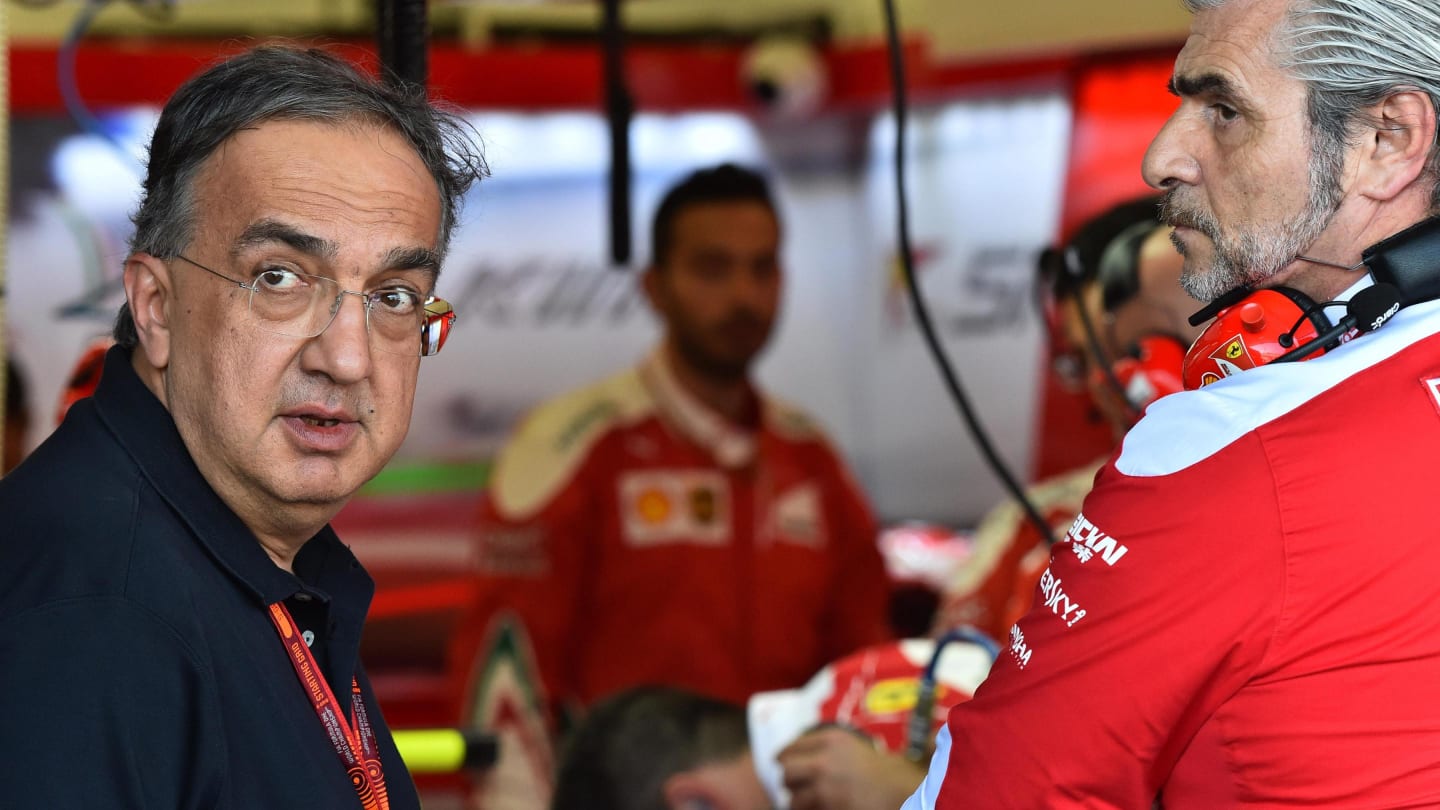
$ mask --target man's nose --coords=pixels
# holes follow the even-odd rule
[[[307,371],[317,371],[325,374],[339,384],[354,383],[368,378],[371,370],[371,351],[366,297],[346,291],[340,294],[333,305],[334,313],[328,326],[317,336],[311,339],[302,354],[302,363]]]
[[[1180,184],[1195,185],[1199,180],[1199,167],[1187,143],[1189,139],[1188,122],[1178,110],[1166,123],[1150,144],[1142,164],[1142,173],[1147,185],[1160,190],[1168,190]]]

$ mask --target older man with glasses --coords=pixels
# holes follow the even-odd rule
[[[407,433],[420,358],[439,351],[455,315],[433,292],[461,197],[484,169],[460,121],[432,109],[420,93],[382,85],[322,52],[265,46],[216,65],[190,81],[166,105],[152,140],[147,177],[124,275],[126,297],[98,391],[70,410],[58,432],[0,485],[0,805],[32,808],[415,808],[419,802],[356,656],[373,582],[327,524],[356,490],[384,467]]]

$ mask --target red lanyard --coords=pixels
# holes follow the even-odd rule
[[[272,620],[291,659],[292,664],[335,748],[337,754],[344,765],[364,810],[390,810],[376,738],[365,709],[358,681],[352,678],[351,704],[352,718],[350,722],[323,676],[310,650],[299,634],[292,616],[282,602],[269,605]]]

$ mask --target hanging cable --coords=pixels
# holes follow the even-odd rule
[[[389,84],[410,87],[424,94],[428,80],[429,28],[427,4],[424,0],[376,0],[376,41],[384,78]]]
[[[79,87],[76,68],[79,47],[99,13],[112,0],[86,0],[58,49],[56,63],[57,85],[67,112],[83,132],[98,138],[121,155],[121,164],[140,178],[141,174],[140,164],[133,149],[118,138],[93,113],[84,99]],[[134,0],[132,5],[144,15],[158,21],[169,20],[173,15],[173,4],[168,0],[153,5],[145,0]]]
[[[64,105],[71,118],[85,131],[110,141],[114,141],[88,107],[80,93],[76,76],[76,66],[78,46],[101,9],[106,5],[107,0],[86,0],[63,40],[57,55],[57,81]]]
[[[1056,543],[1051,528],[1027,496],[1023,488],[996,452],[939,340],[914,271],[909,233],[907,190],[905,179],[907,113],[908,107],[905,67],[894,0],[883,0],[891,70],[893,111],[895,122],[895,186],[897,201],[897,236],[902,272],[918,326],[941,374],[942,378],[974,441],[988,465],[1022,509],[1029,520],[1049,545]]]
[[[632,238],[631,186],[633,170],[631,157],[630,126],[634,111],[634,101],[629,89],[625,62],[626,38],[620,0],[604,0],[602,34],[603,62],[603,87],[605,111],[610,137],[610,157],[608,197],[611,261],[618,268],[624,268],[630,263],[633,251]]]

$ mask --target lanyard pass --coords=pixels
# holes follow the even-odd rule
[[[351,782],[364,810],[390,810],[378,746],[373,728],[368,718],[358,680],[352,677],[351,692],[351,712],[349,721],[319,668],[309,648],[301,637],[291,614],[281,601],[269,605],[269,613],[299,679],[350,778]]]

